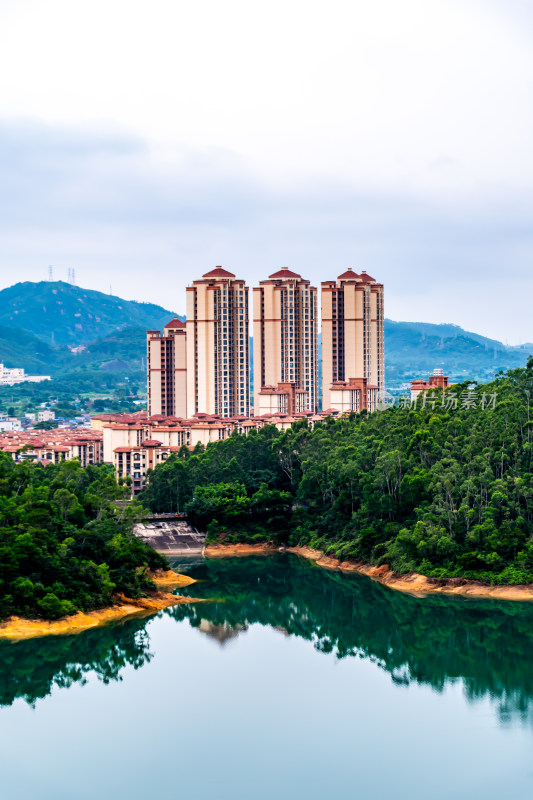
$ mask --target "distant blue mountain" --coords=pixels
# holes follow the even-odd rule
[[[144,367],[146,329],[161,329],[176,313],[157,305],[124,300],[121,298],[59,282],[19,283],[0,291],[0,361],[11,367],[23,367],[28,372],[57,375],[77,370],[116,371],[123,375],[133,371],[140,378]],[[385,357],[387,386],[392,387],[429,374],[438,366],[455,381],[470,379],[480,381],[491,379],[497,371],[525,365],[528,356],[533,353],[533,344],[511,347],[500,342],[463,329],[457,325],[414,322],[398,322],[387,319],[385,323]],[[84,346],[83,351],[74,356],[69,348]]]
[[[424,377],[436,368],[441,368],[454,381],[462,381],[469,378],[481,382],[491,379],[497,371],[524,366],[529,355],[533,355],[533,345],[527,344],[516,347],[508,346],[500,342],[463,329],[456,325],[413,322],[399,322],[385,319],[385,357],[387,386],[392,387],[419,377]]]

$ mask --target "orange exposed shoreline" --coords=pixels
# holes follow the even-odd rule
[[[336,558],[326,556],[323,552],[306,546],[279,548],[272,544],[256,545],[209,545],[204,552],[207,557],[217,557],[259,554],[267,554],[281,550],[301,556],[314,561],[323,568],[345,572],[362,574],[382,584],[398,591],[421,597],[431,594],[440,594],[505,600],[526,601],[533,601],[533,585],[521,585],[493,586],[460,578],[432,579],[417,573],[399,575],[395,573],[386,565],[378,567],[351,560],[342,561]]]
[[[269,554],[280,551],[280,548],[273,544],[268,543],[260,544],[238,544],[212,544],[205,547],[204,552],[205,557],[222,557],[239,556]]]
[[[170,571],[159,570],[151,575],[159,590],[146,598],[131,599],[119,594],[115,595],[116,605],[85,613],[81,612],[54,621],[42,620],[32,620],[14,616],[0,624],[0,638],[9,639],[22,639],[50,635],[62,635],[79,633],[86,630],[131,616],[148,616],[168,607],[176,605],[202,601],[198,599],[179,596],[166,591],[160,591],[186,586],[195,582],[193,578]]]

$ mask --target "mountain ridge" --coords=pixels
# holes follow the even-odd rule
[[[146,329],[160,329],[177,314],[155,304],[124,300],[120,297],[78,287],[62,282],[22,282],[0,291],[0,362],[9,367],[23,367],[28,373],[49,374],[56,377],[80,370],[92,370],[141,376],[144,369]],[[453,382],[468,379],[480,381],[489,380],[499,371],[524,365],[533,349],[533,345],[509,346],[451,323],[434,323],[399,321],[385,319],[385,357],[387,385],[392,388],[428,374],[441,367]]]
[[[117,296],[83,288],[61,281],[43,281],[39,282],[20,282],[0,291],[0,325],[20,329],[30,333],[48,344],[57,346],[66,345],[72,347],[89,343],[124,328],[137,327],[148,329],[152,327],[161,328],[176,314],[155,304],[124,300]]]

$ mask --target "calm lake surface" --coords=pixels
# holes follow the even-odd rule
[[[438,598],[416,599],[385,588],[364,577],[327,572],[294,556],[278,555],[179,563],[179,568],[201,581],[188,589],[192,596],[214,598],[213,602],[177,607],[145,620],[135,620],[70,637],[52,637],[0,646],[0,797],[4,800],[83,800],[159,797],[198,800],[243,800],[416,797],[515,800],[533,797],[533,605]]]

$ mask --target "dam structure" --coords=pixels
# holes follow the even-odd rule
[[[158,551],[167,556],[202,555],[205,547],[206,534],[198,531],[187,519],[186,515],[175,513],[167,514],[153,514],[141,523],[137,523],[133,529],[133,534]]]

